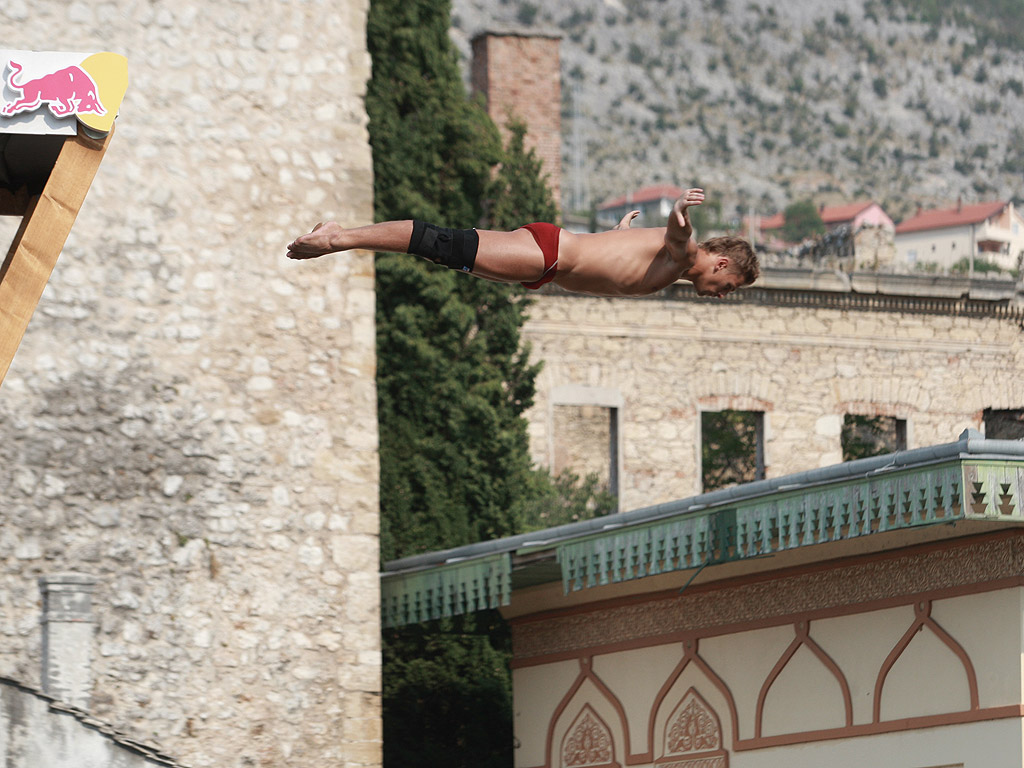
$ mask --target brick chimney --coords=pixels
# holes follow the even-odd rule
[[[473,91],[484,95],[489,115],[499,127],[503,142],[507,142],[509,133],[505,126],[511,113],[527,126],[526,149],[533,148],[542,163],[542,173],[547,175],[557,209],[561,211],[561,139],[560,34],[526,30],[513,31],[485,31],[472,38],[471,82]]]

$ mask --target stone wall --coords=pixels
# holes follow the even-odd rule
[[[372,221],[372,167],[362,98],[371,67],[365,44],[366,0],[142,3],[8,0],[0,5],[7,47],[36,50],[111,51],[127,55],[131,81],[109,150],[0,393],[0,674],[37,686],[40,674],[40,575],[71,570],[95,577],[96,628],[91,712],[192,766],[372,766],[380,764],[377,463],[373,267],[369,253],[296,264],[284,258],[286,243],[325,217],[356,225]]]
[[[1018,319],[891,310],[844,309],[821,306],[775,306],[746,300],[722,301],[665,296],[649,299],[601,299],[550,292],[538,295],[524,334],[544,367],[538,379],[538,395],[529,415],[533,459],[550,466],[564,436],[552,428],[555,406],[565,403],[563,392],[599,393],[594,402],[621,400],[618,441],[621,446],[620,509],[628,510],[700,493],[700,412],[732,409],[764,412],[766,477],[774,477],[842,461],[840,432],[845,414],[892,416],[907,420],[908,448],[954,441],[964,428],[982,429],[983,410],[1024,408],[1024,351]]]

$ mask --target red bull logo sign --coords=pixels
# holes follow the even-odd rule
[[[75,120],[96,132],[104,133],[110,130],[127,87],[127,60],[122,56],[108,52],[92,54],[52,53],[0,50],[0,64],[4,67],[2,75],[3,89],[0,95],[0,132],[45,133],[75,133]]]

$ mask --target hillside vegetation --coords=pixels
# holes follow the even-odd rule
[[[529,26],[562,32],[563,188],[566,208],[584,209],[629,189],[656,182],[704,186],[729,219],[753,211],[770,215],[797,198],[830,204],[866,198],[876,199],[897,221],[924,205],[1021,197],[1024,164],[1024,0],[790,0],[786,3],[742,0],[454,0],[452,35],[465,55],[472,36],[486,29]],[[577,179],[571,172],[575,113],[584,171]]]

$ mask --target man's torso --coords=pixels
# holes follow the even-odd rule
[[[665,249],[665,227],[616,230],[599,233],[572,234],[563,230],[560,241],[558,272],[553,282],[571,291],[607,296],[644,295],[655,292],[678,280],[685,267],[672,259]],[[688,251],[697,249],[691,240]]]

